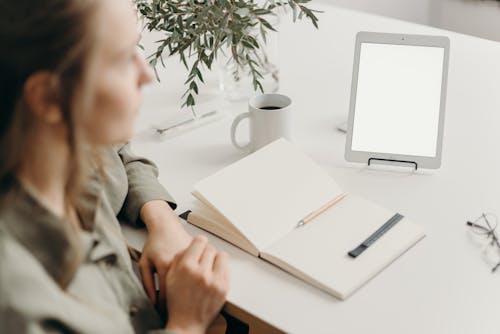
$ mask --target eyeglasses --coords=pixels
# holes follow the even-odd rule
[[[481,237],[483,246],[483,254],[488,263],[492,266],[491,272],[495,272],[500,266],[500,242],[495,232],[495,230],[498,225],[498,220],[497,216],[491,213],[484,213],[474,221],[467,221],[466,225],[470,227],[471,232],[475,235]]]

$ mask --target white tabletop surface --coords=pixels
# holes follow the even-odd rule
[[[244,310],[286,332],[307,333],[500,333],[500,272],[492,274],[481,255],[481,248],[469,238],[464,221],[478,217],[483,211],[500,213],[500,44],[485,40],[387,18],[340,9],[321,2],[313,2],[312,7],[324,10],[320,17],[320,29],[316,30],[307,22],[290,23],[288,18],[282,20],[280,28],[280,44],[281,92],[293,98],[293,141],[327,170],[346,191],[363,196],[381,205],[399,212],[425,227],[428,236],[345,301],[341,301],[236,248],[213,236],[209,236],[212,244],[231,255],[232,285],[228,300]],[[451,39],[449,74],[442,166],[439,170],[412,172],[407,168],[373,167],[346,163],[343,157],[346,136],[335,130],[335,122],[347,118],[355,36],[359,30],[390,32],[446,35]],[[245,102],[226,105],[221,109],[230,111],[224,119],[168,140],[146,135],[149,125],[160,122],[166,113],[180,105],[178,92],[168,79],[148,88],[133,148],[136,153],[153,159],[160,168],[160,180],[178,201],[180,213],[189,208],[192,200],[190,192],[194,183],[242,157],[231,145],[229,137],[230,124],[234,115],[246,109]],[[167,77],[184,79],[185,75],[177,61],[172,61],[165,72]],[[128,236],[136,244],[143,242],[143,234],[126,230]],[[209,234],[186,224],[188,231],[193,234]],[[210,91],[217,83],[208,77]]]

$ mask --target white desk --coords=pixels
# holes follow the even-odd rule
[[[432,28],[336,8],[323,3],[313,2],[315,8],[326,10],[320,17],[320,30],[316,30],[306,23],[291,24],[285,19],[281,26],[281,91],[294,99],[294,142],[330,172],[343,188],[403,213],[426,228],[427,237],[345,301],[340,301],[212,236],[211,242],[231,255],[232,286],[228,299],[231,303],[282,330],[294,333],[500,333],[500,273],[492,274],[481,257],[480,250],[468,237],[464,220],[476,218],[482,211],[500,212],[500,44]],[[451,41],[448,93],[444,138],[443,161],[441,170],[411,173],[406,170],[389,170],[347,164],[343,158],[345,136],[335,130],[334,121],[347,117],[355,34],[361,30],[448,35]],[[152,158],[161,168],[160,180],[179,202],[179,214],[190,207],[192,184],[242,157],[229,143],[229,118],[167,141],[136,139],[132,145],[136,153]],[[148,90],[145,109],[141,119],[142,126],[152,119],[158,119],[162,104],[177,106],[179,102],[176,95],[160,96],[158,86]],[[245,102],[232,105],[234,111],[245,112]],[[168,73],[185,76],[175,65]],[[189,225],[188,230],[195,234],[207,234]],[[141,238],[129,231],[129,237],[139,243]]]

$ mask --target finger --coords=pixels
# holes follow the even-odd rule
[[[213,271],[216,276],[220,278],[225,280],[226,283],[229,283],[228,256],[225,252],[219,252],[215,257],[213,264]]]
[[[172,265],[173,264],[174,258],[169,258],[164,256],[158,255],[153,261],[153,263],[157,273],[161,276],[167,273]]]
[[[159,290],[157,296],[158,304],[162,306],[165,305],[166,299],[166,278],[167,272],[165,271],[159,271],[157,275],[158,280],[158,284]]]
[[[170,264],[170,268],[172,268],[178,265],[179,261],[180,262],[186,251],[186,249],[182,251],[175,254]]]
[[[158,287],[157,296],[157,304],[162,306],[165,305],[166,300],[167,286],[167,280],[168,270],[167,270],[163,267],[164,268],[157,269],[157,279]]]
[[[181,254],[177,253],[169,262],[164,259],[157,259],[154,265],[155,265],[157,275],[158,285],[158,303],[164,303],[166,294],[166,288],[167,276],[170,269],[177,265],[177,264],[181,258]]]
[[[205,248],[207,244],[207,239],[202,236],[198,236],[193,239],[193,240],[190,245],[186,250],[183,257],[184,260],[189,261],[194,263],[198,263]]]
[[[213,247],[209,245],[207,245],[201,257],[200,262],[200,266],[206,271],[211,271],[213,270],[214,260],[217,254],[217,253]]]
[[[214,274],[215,280],[219,282],[217,285],[218,287],[218,292],[220,297],[226,298],[228,293],[230,284],[229,281],[229,270],[228,257],[226,253],[218,253],[214,261]]]
[[[154,305],[156,301],[156,296],[154,280],[154,274],[153,267],[148,263],[150,262],[142,262],[140,266],[139,266],[142,279],[143,286],[148,296]]]

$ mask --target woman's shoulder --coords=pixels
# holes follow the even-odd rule
[[[19,328],[19,332],[29,332],[20,329],[27,326],[36,326],[40,319],[49,319],[53,315],[64,312],[64,307],[61,303],[61,289],[41,264],[26,247],[1,226],[2,222],[0,218],[0,333],[5,329]]]
[[[51,286],[55,288],[54,283],[38,260],[4,227],[2,219],[0,217],[0,297],[0,305],[12,307],[26,302],[26,298],[35,298],[38,293],[46,287]]]

